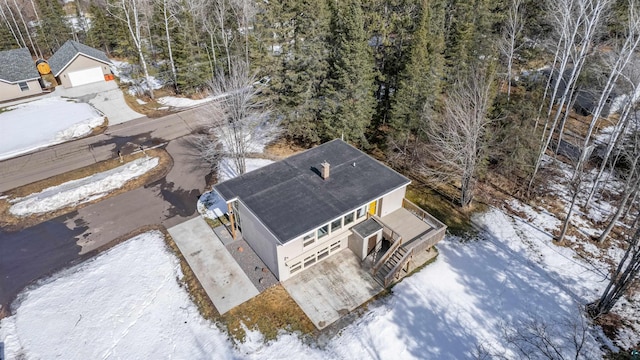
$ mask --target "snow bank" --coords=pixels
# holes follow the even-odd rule
[[[104,124],[104,118],[87,103],[78,103],[57,97],[51,97],[6,108],[4,112],[0,113],[0,160],[12,157],[44,147],[56,144],[89,134],[93,128]]]
[[[83,178],[63,183],[63,184],[45,189],[40,192],[24,197],[10,200],[13,205],[9,208],[10,213],[16,216],[26,216],[53,211],[69,206],[80,204],[98,199],[123,186],[127,181],[141,176],[159,164],[159,159],[144,157],[107,171],[99,173]]]
[[[87,262],[56,275],[39,286],[21,295],[19,307],[14,315],[0,321],[0,341],[4,341],[8,359],[16,359],[25,354],[26,358],[41,359],[165,359],[169,358],[192,359],[214,358],[219,359],[233,359],[232,349],[225,336],[211,323],[202,319],[184,287],[178,282],[182,275],[178,260],[167,250],[160,232],[149,232],[136,237]]]
[[[212,97],[202,98],[204,99],[195,100],[187,98],[183,98],[168,96],[165,97],[157,98],[157,102],[163,105],[173,107],[179,108],[184,107],[191,107],[201,105],[212,101],[213,99]]]

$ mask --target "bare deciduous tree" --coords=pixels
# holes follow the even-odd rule
[[[468,76],[455,84],[445,100],[445,110],[444,117],[441,121],[430,119],[426,123],[425,131],[429,142],[429,152],[436,165],[432,167],[424,167],[424,171],[428,174],[449,182],[459,183],[460,191],[460,203],[464,208],[471,203],[477,178],[479,167],[486,154],[487,139],[486,134],[486,129],[490,119],[486,116],[493,99],[493,73],[485,68],[470,71]]]
[[[626,177],[620,200],[617,205],[617,209],[609,221],[607,226],[598,239],[600,243],[604,242],[622,216],[632,195],[637,192],[640,185],[640,175],[638,167],[640,160],[640,132],[638,126],[637,117],[633,117],[636,121],[634,121],[631,135],[627,137],[627,145],[622,147],[623,154],[629,163],[627,171],[622,175]]]
[[[566,316],[553,323],[544,320],[534,316],[529,320],[523,322],[511,329],[505,330],[505,336],[508,344],[515,348],[519,357],[526,359],[552,359],[556,360],[588,358],[594,356],[585,346],[588,334],[589,324],[581,314],[581,312],[576,312],[575,316]]]
[[[605,314],[609,313],[622,296],[626,293],[633,284],[638,281],[638,276],[640,273],[640,228],[636,228],[632,236],[627,241],[627,248],[622,258],[611,276],[607,286],[598,300],[588,305],[587,310],[588,314],[593,318],[597,318]],[[635,226],[637,224],[640,215],[636,217]]]
[[[569,113],[569,108],[575,99],[577,82],[588,56],[592,52],[597,33],[604,22],[611,0],[552,0],[548,2],[552,21],[557,37],[554,64],[558,69],[552,68],[549,75],[553,80],[553,89],[551,93],[537,159],[528,186],[531,189],[545,154],[556,132],[558,134],[558,142],[562,136],[563,128]],[[557,109],[553,112],[554,105]],[[549,93],[545,89],[545,94]]]
[[[175,17],[175,2],[172,0],[156,0],[162,8],[163,23],[165,32],[165,36],[167,44],[167,49],[169,58],[169,62],[174,88],[178,91],[177,74],[173,53],[173,49],[170,33],[171,28],[170,23]]]
[[[144,45],[144,40],[142,30],[145,26],[145,24],[143,24],[144,16],[142,9],[148,5],[143,2],[147,0],[120,0],[109,4],[109,11],[112,16],[124,22],[131,36],[131,39],[136,49],[144,74],[149,95],[153,100],[154,96],[153,88],[145,56]]]
[[[518,43],[521,32],[523,27],[522,0],[511,0],[511,6],[507,13],[506,21],[502,39],[499,43],[499,48],[502,54],[506,57],[507,63],[507,100],[510,100],[511,89],[513,61],[515,53],[520,46]]]
[[[272,136],[277,129],[277,123],[269,116],[268,105],[263,98],[259,96],[262,87],[250,73],[247,63],[240,60],[233,60],[227,75],[220,69],[211,84],[211,94],[218,98],[209,105],[208,119],[204,122],[209,134],[201,137],[196,144],[204,158],[214,161],[222,156],[231,158],[237,174],[241,175],[246,172],[246,157],[252,152],[254,144],[262,142],[262,137]]]

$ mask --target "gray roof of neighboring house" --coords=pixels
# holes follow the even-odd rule
[[[26,48],[22,48],[18,49],[10,50],[0,52],[0,80],[11,83],[15,83],[27,80],[37,79],[39,75],[34,62],[28,49]]]
[[[84,55],[107,64],[111,64],[105,53],[99,50],[80,43],[73,40],[68,40],[51,56],[48,62],[54,76],[58,76],[69,64],[73,60],[80,54]]]
[[[248,207],[277,238],[281,243],[285,243],[362,205],[405,185],[409,184],[410,180],[350,145],[340,140],[333,140],[306,151],[224,182],[215,185],[214,189],[227,201],[237,198]],[[324,181],[319,174],[320,164],[325,161],[330,162],[330,177]]]

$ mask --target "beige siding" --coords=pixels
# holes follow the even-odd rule
[[[276,257],[277,253],[276,247],[279,243],[276,239],[255,216],[254,214],[250,212],[242,202],[238,202],[238,210],[242,227],[242,236],[265,264],[273,273],[278,278],[278,265]]]
[[[338,252],[330,250],[332,246],[339,242],[339,249],[343,249],[349,246],[348,240],[352,233],[351,228],[355,225],[365,220],[365,216],[347,225],[342,227],[336,231],[332,231],[329,235],[320,239],[316,239],[314,243],[306,247],[303,246],[303,236],[290,241],[283,245],[278,246],[278,256],[279,280],[283,281],[298,273],[291,274],[289,270],[294,265],[298,263],[302,263],[308,258],[315,254],[322,253],[326,249],[330,249],[328,257]],[[325,258],[316,261],[316,262],[324,260]],[[326,225],[322,223],[320,227]]]
[[[110,69],[108,65],[98,61],[92,59],[85,56],[81,54],[76,58],[59,74],[58,79],[60,83],[63,87],[68,88],[72,86],[68,77],[68,73],[70,72],[88,69],[97,67],[101,67],[104,75],[111,74]]]
[[[349,249],[361,259],[363,259],[364,258],[363,253],[364,243],[364,239],[363,239],[355,233],[352,233],[348,238],[348,245]]]
[[[38,81],[36,80],[32,80],[27,82],[30,90],[22,91],[18,83],[13,84],[9,84],[4,82],[0,82],[0,101],[7,101],[23,97],[30,96],[42,93],[42,90]]]
[[[402,207],[402,202],[405,196],[406,192],[406,186],[404,186],[386,195],[382,199],[381,204],[381,208],[379,212],[379,216],[383,217]]]

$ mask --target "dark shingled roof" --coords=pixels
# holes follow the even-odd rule
[[[314,148],[216,185],[213,188],[227,201],[239,198],[281,242],[285,243],[315,228],[356,208],[409,183],[408,179],[357,149],[340,140],[333,140]],[[324,181],[319,174],[320,164],[326,160],[330,164],[330,177]]]
[[[39,76],[34,62],[28,49],[26,48],[22,48],[18,49],[10,50],[0,52],[0,80],[11,83],[15,83],[27,80],[37,79]]]
[[[111,64],[105,53],[99,50],[69,39],[52,55],[48,62],[54,76],[58,76],[79,53],[107,64]]]

